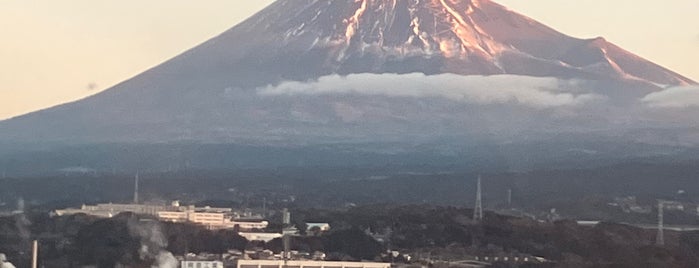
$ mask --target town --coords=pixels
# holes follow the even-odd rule
[[[27,234],[22,238],[0,233],[3,240],[14,241],[24,249],[4,247],[4,251],[23,263],[50,264],[57,267],[94,263],[110,266],[136,262],[149,262],[160,267],[268,267],[276,266],[337,267],[550,267],[571,261],[560,257],[560,249],[531,247],[521,242],[538,243],[535,234],[551,236],[574,237],[584,234],[593,235],[598,232],[621,232],[631,240],[613,247],[675,247],[684,243],[699,229],[693,225],[665,224],[666,217],[674,224],[676,218],[696,218],[695,205],[690,202],[663,200],[654,206],[647,201],[629,197],[613,198],[604,205],[623,216],[641,215],[654,218],[655,224],[629,223],[622,225],[596,220],[570,219],[554,210],[537,212],[513,206],[513,190],[508,190],[504,204],[497,205],[484,201],[483,179],[479,176],[469,195],[475,196],[475,208],[403,205],[351,205],[331,210],[296,207],[290,198],[266,200],[254,207],[229,207],[182,204],[178,201],[141,200],[143,196],[153,196],[138,183],[145,181],[137,175],[132,182],[131,202],[84,204],[77,207],[34,211],[20,198],[15,209],[4,212],[0,221],[11,225],[5,227]],[[73,263],[51,257],[75,247],[95,253],[105,250],[128,250],[130,243],[140,244],[135,249],[141,257],[133,260],[98,258],[78,254],[73,256]],[[37,256],[31,257],[32,240],[36,243]],[[75,244],[91,240],[106,241],[82,245]],[[113,227],[124,231],[108,234]],[[598,243],[581,241],[575,238],[577,244]],[[77,233],[68,230],[75,228],[82,230]],[[560,242],[562,247],[571,242]]]

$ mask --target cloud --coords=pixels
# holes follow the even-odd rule
[[[655,108],[680,108],[699,107],[699,86],[695,85],[693,86],[684,86],[668,88],[662,91],[651,93],[642,98],[642,102],[646,104],[647,106]]]
[[[539,109],[569,106],[576,106],[606,98],[600,95],[563,90],[577,87],[575,81],[560,80],[556,78],[546,78],[510,75],[482,76],[466,76],[453,74],[425,75],[420,73],[402,74],[368,74],[352,74],[347,76],[333,75],[322,77],[315,81],[304,82],[288,81],[275,86],[271,85],[256,89],[260,96],[352,94],[398,97],[427,98],[444,98],[455,101],[472,104],[516,104]]]

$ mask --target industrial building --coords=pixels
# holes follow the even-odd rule
[[[55,215],[62,216],[81,214],[103,218],[110,218],[122,213],[133,213],[135,214],[157,216],[158,211],[168,211],[175,210],[174,206],[154,205],[130,204],[123,204],[103,203],[105,204],[87,205],[83,205],[79,208],[68,208],[54,211]]]
[[[181,263],[180,267],[183,268],[223,268],[224,266],[223,262],[221,261],[204,261],[198,260],[192,261],[188,261],[184,260],[186,261],[181,261]]]
[[[300,260],[237,260],[236,264],[236,268],[391,268],[391,263],[367,262],[356,262],[334,261],[322,261]]]
[[[269,223],[263,220],[244,220],[239,214],[233,213],[230,209],[200,208],[191,206],[175,211],[160,211],[156,214],[159,220],[169,222],[189,222],[201,225],[213,230],[224,229],[233,229],[237,228],[241,230],[258,230],[266,228]]]
[[[132,204],[114,204],[110,203],[93,205],[84,205],[80,208],[73,208],[57,210],[53,213],[58,216],[62,216],[80,214],[103,218],[110,218],[122,213],[131,213],[143,215],[150,215],[156,217],[161,221],[169,222],[192,223],[204,226],[208,229],[216,230],[221,229],[257,230],[266,228],[269,223],[260,217],[245,213],[239,213],[230,208],[198,207],[192,206],[181,206],[177,200],[168,205]]]

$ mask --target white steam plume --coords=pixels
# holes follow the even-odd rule
[[[6,255],[2,253],[0,253],[0,268],[15,268],[15,266],[7,260]]]
[[[179,264],[178,260],[174,257],[172,253],[164,250],[160,252],[156,258],[156,262],[154,266],[151,267],[155,268],[176,268],[180,265]]]
[[[137,219],[133,219],[127,222],[130,234],[141,239],[141,247],[139,251],[140,258],[143,260],[154,260],[155,262],[152,268],[174,268],[178,267],[178,262],[172,253],[171,253],[164,249],[167,247],[168,242],[161,229],[160,223],[156,221],[141,221]]]

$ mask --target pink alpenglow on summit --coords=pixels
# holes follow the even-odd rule
[[[299,52],[320,53],[326,56],[326,67],[349,71],[361,59],[366,61],[361,71],[379,72],[392,62],[407,58],[440,59],[438,66],[425,67],[421,70],[427,73],[447,72],[461,74],[515,74],[541,76],[632,79],[661,85],[683,85],[695,83],[689,79],[645,60],[614,45],[601,38],[586,40],[570,37],[489,0],[376,0],[337,1],[327,0],[304,1],[281,0],[240,26],[242,31],[258,31],[262,25],[255,22],[265,23],[265,30],[274,31],[278,45],[291,48]],[[277,16],[284,18],[276,21],[268,19]]]

